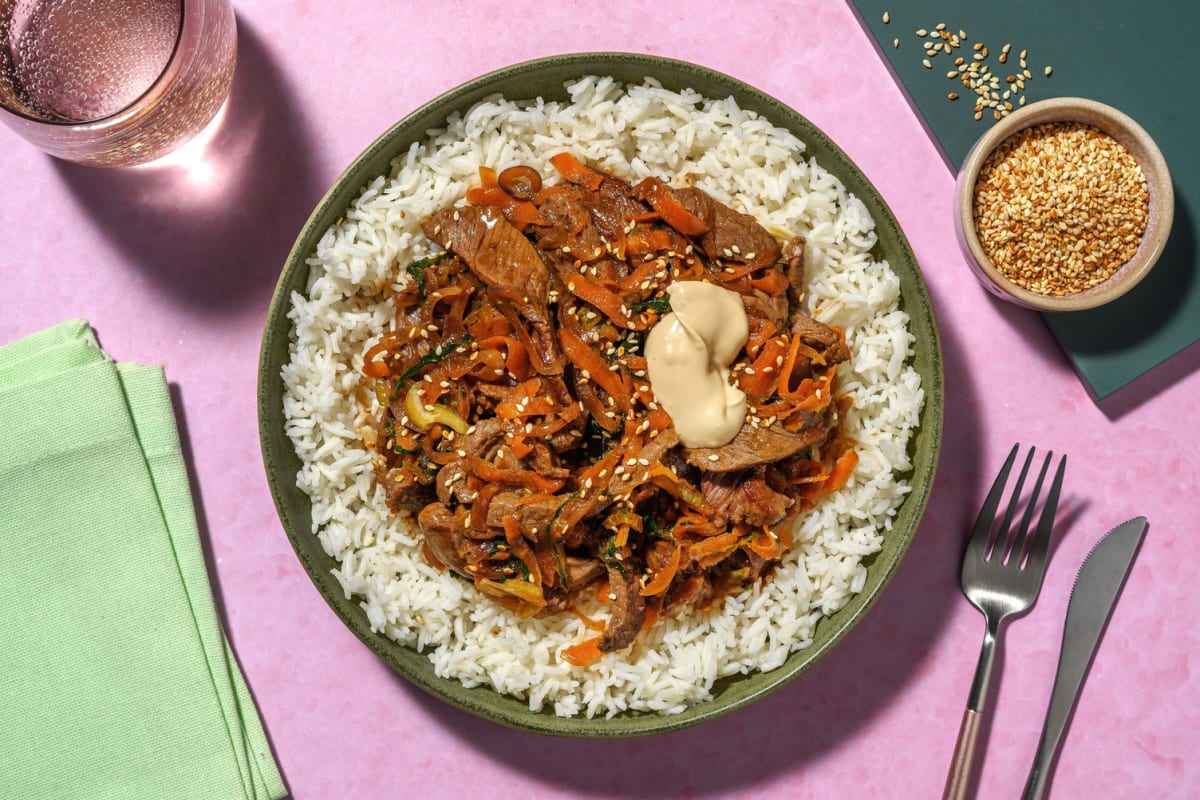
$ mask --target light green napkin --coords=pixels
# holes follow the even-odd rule
[[[280,798],[286,793],[249,692],[219,624],[209,585],[167,385],[161,368],[113,363],[99,347],[87,322],[75,319],[0,348],[0,798],[179,799]]]

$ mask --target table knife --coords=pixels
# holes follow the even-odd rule
[[[1037,800],[1042,797],[1068,721],[1104,630],[1146,530],[1148,520],[1138,516],[1110,530],[1095,546],[1083,562],[1071,593],[1064,628],[1062,649],[1054,685],[1035,759],[1022,798],[1026,800]]]

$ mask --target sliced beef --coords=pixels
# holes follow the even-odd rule
[[[387,506],[395,512],[407,511],[417,513],[429,500],[431,494],[427,479],[421,480],[418,473],[409,466],[403,465],[392,467],[382,474],[379,479],[385,490]]]
[[[502,529],[505,518],[513,518],[517,520],[523,532],[534,531],[541,535],[556,513],[566,500],[564,497],[546,496],[530,501],[528,494],[514,491],[507,491],[496,494],[492,499],[487,510],[487,526]]]
[[[595,581],[606,573],[606,567],[599,560],[568,555],[564,559],[566,575],[570,588],[574,589],[585,586]]]
[[[548,225],[533,225],[530,229],[537,247],[549,251],[561,251],[564,246],[569,250],[568,255],[588,261],[605,251],[605,243],[601,231],[594,221],[588,204],[585,200],[585,189],[569,184],[560,184],[542,190],[536,199],[539,212]]]
[[[614,242],[620,241],[630,220],[644,215],[649,209],[637,197],[633,186],[622,180],[608,175],[596,191],[587,193],[585,197],[592,220],[596,227],[607,240]]]
[[[496,210],[472,206],[444,208],[436,213],[422,226],[426,236],[462,258],[470,270],[490,287],[511,290],[529,297],[532,302],[544,305],[548,302],[549,272],[532,244]]]
[[[467,564],[462,554],[465,543],[461,521],[448,507],[440,503],[430,503],[422,509],[417,518],[419,528],[429,549],[442,564],[470,580],[471,576],[466,568]]]
[[[788,241],[783,247],[781,253],[781,259],[788,281],[787,299],[793,311],[797,313],[803,296],[803,290],[805,271],[804,261],[806,241],[804,237],[798,236]]]
[[[709,229],[700,239],[701,247],[709,258],[745,263],[755,268],[772,266],[779,260],[780,246],[775,237],[758,223],[753,217],[736,211],[713,198],[700,188],[673,189],[675,195],[686,209],[706,223]]]
[[[813,440],[811,436],[789,432],[779,425],[755,427],[746,423],[732,441],[717,448],[685,448],[684,454],[689,464],[707,472],[730,472],[754,468],[794,455],[810,446]]]
[[[793,336],[799,336],[801,341],[821,354],[827,365],[837,364],[849,359],[849,351],[842,337],[833,329],[806,315],[797,312],[794,318],[792,328]]]
[[[760,468],[751,472],[703,473],[701,480],[701,490],[705,501],[714,511],[714,522],[719,525],[743,523],[754,527],[774,525],[783,520],[794,501],[790,498],[773,490],[764,479],[764,471]]]
[[[785,295],[772,296],[758,289],[754,289],[750,295],[741,295],[748,315],[753,316],[757,315],[772,322],[778,330],[786,329],[789,310],[788,300]]]
[[[515,326],[530,350],[531,362],[541,374],[560,374],[563,361],[548,308],[550,279],[549,271],[535,247],[498,212],[488,208],[467,206],[446,208],[436,212],[422,227],[428,237],[462,258],[470,270],[492,290],[502,311],[515,313],[526,325]]]
[[[642,570],[642,564],[634,558],[628,558],[623,561],[612,561],[607,564],[610,598],[611,615],[601,636],[598,648],[601,652],[614,652],[628,647],[636,638],[645,620],[645,600],[641,593],[640,577]]]

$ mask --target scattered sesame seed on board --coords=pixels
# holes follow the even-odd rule
[[[955,56],[954,68],[945,73],[947,79],[959,82],[977,96],[978,100],[972,112],[976,120],[982,120],[984,109],[992,109],[991,119],[998,120],[1008,115],[1016,107],[1025,105],[1027,84],[1034,78],[1027,65],[1027,49],[1020,50],[1020,71],[1000,76],[992,72],[988,59],[992,55],[985,41],[978,41],[971,45],[972,57],[968,61],[962,56]],[[937,22],[932,29],[918,28],[915,33],[921,40],[925,55],[921,63],[924,68],[932,70],[934,59],[941,53],[951,55],[964,44],[968,37],[965,30],[960,28],[956,36],[943,22]],[[1012,42],[1005,42],[994,57],[999,64],[1006,64],[1013,47]],[[1044,75],[1049,78],[1054,69],[1046,65]],[[947,98],[954,101],[959,96],[951,91]],[[893,48],[899,48],[899,38],[893,40]]]
[[[885,10],[882,15],[882,22],[887,25],[890,21],[890,13]]]

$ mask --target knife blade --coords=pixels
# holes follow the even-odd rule
[[[1037,800],[1043,796],[1051,768],[1061,743],[1061,739],[1102,635],[1148,525],[1146,517],[1137,517],[1113,528],[1098,541],[1081,566],[1070,596],[1064,627],[1062,649],[1054,685],[1035,759],[1022,798],[1026,800]]]

